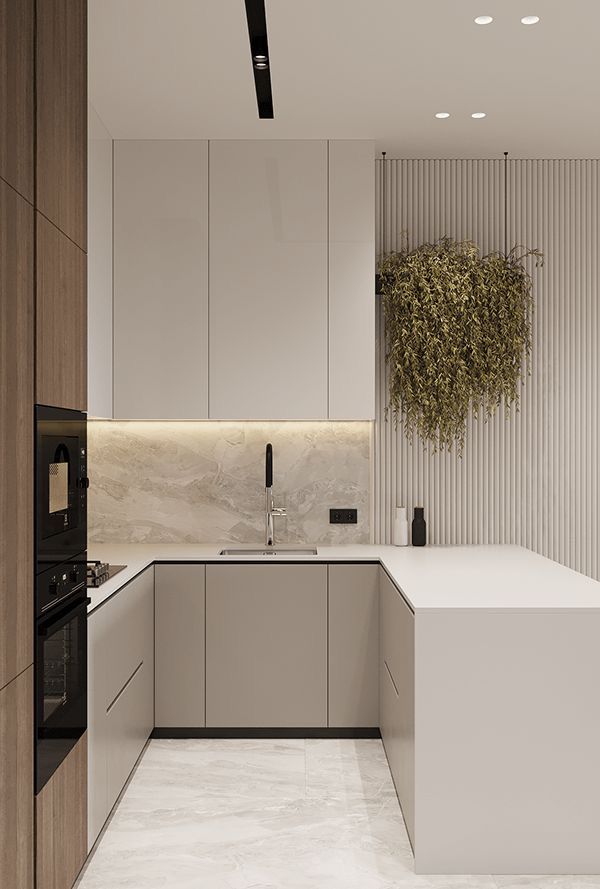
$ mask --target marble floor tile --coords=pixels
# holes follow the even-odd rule
[[[412,853],[380,740],[315,740],[160,740],[152,741],[79,882],[78,889],[308,889],[596,889],[600,889],[599,878],[414,875]]]

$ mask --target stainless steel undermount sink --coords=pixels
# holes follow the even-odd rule
[[[262,547],[252,548],[227,548],[220,551],[218,555],[227,556],[302,556],[317,555],[317,549],[314,547],[282,547],[278,546],[268,547]]]

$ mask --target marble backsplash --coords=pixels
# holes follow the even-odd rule
[[[89,472],[91,483],[89,497],[88,534],[89,542],[235,542],[261,545],[264,541],[264,477],[265,443],[272,441],[274,452],[274,491],[276,506],[286,506],[288,517],[274,520],[277,543],[368,543],[370,538],[370,468],[371,424],[355,422],[136,422],[90,421],[88,425]],[[329,507],[353,507],[358,509],[358,525],[329,525]]]

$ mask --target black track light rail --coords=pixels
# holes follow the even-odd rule
[[[249,35],[250,47],[258,109],[258,116],[262,119],[270,119],[274,118],[270,70],[270,63],[265,6],[264,0],[245,0],[246,13]]]

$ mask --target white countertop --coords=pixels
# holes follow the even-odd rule
[[[367,545],[317,546],[317,556],[219,556],[220,549],[237,544],[158,544],[91,544],[88,551],[88,559],[99,559],[114,564],[126,564],[127,568],[98,588],[89,590],[90,612],[153,562],[270,562],[283,561],[312,562],[379,561],[416,612],[441,609],[546,610],[600,609],[600,583],[522,547],[510,545],[427,546],[422,548]]]

